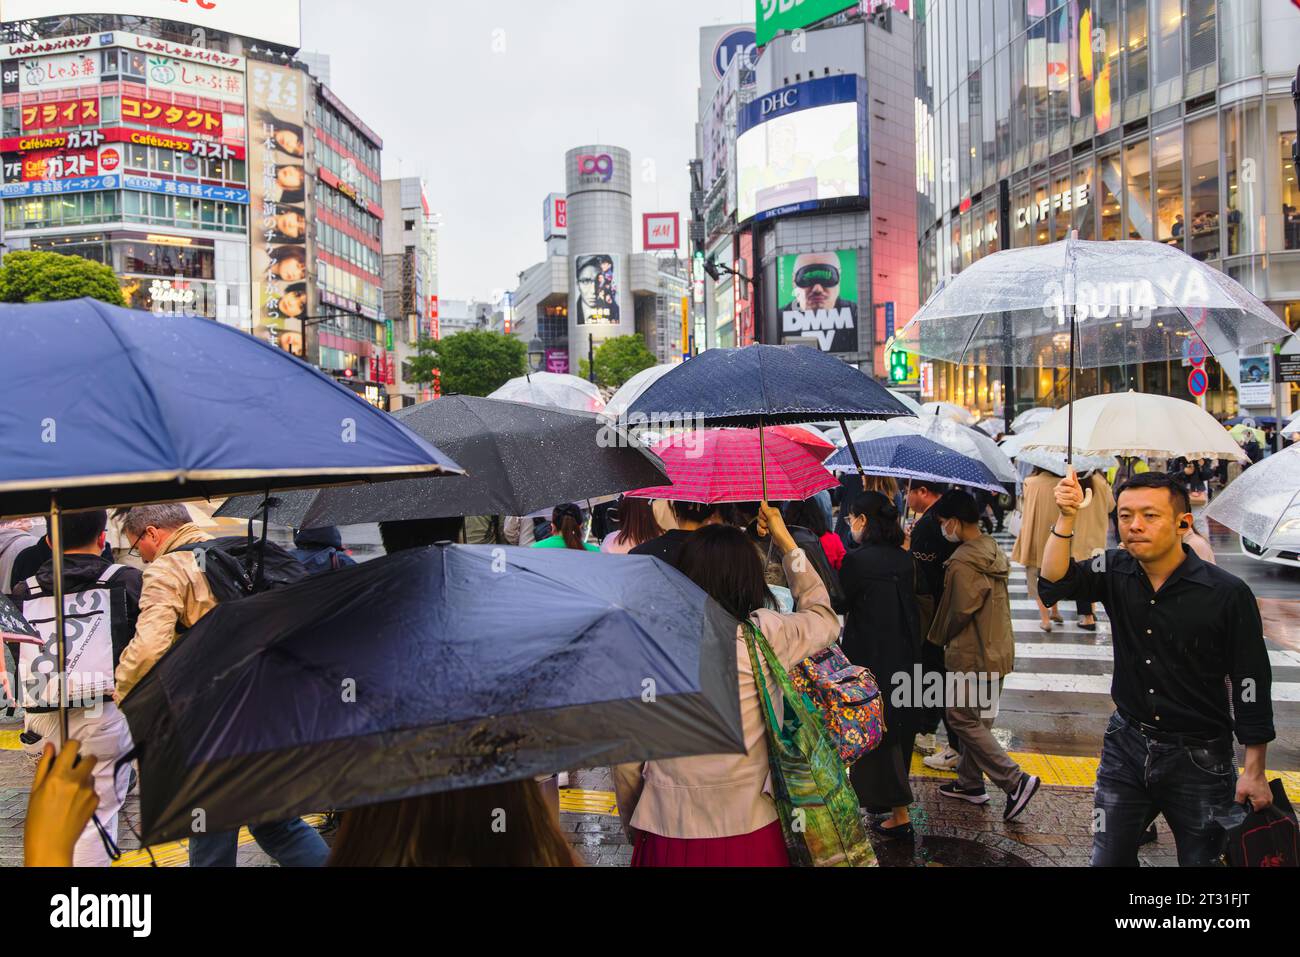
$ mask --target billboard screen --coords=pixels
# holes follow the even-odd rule
[[[780,256],[778,263],[778,300],[782,341],[806,337],[816,339],[821,350],[830,353],[850,353],[858,351],[858,321],[859,311],[857,251],[851,249]]]
[[[619,257],[610,254],[577,255],[575,261],[574,289],[572,309],[578,325],[615,326],[621,321],[621,309],[619,301],[619,284],[621,279],[617,266]]]
[[[180,22],[296,48],[301,44],[300,0],[0,0],[0,20],[5,22],[71,15],[116,15],[150,17]]]
[[[865,104],[857,76],[850,75],[816,79],[783,88],[757,98],[741,110],[736,150],[738,220],[742,221],[815,208],[825,201],[865,195],[867,174]]]
[[[779,32],[796,30],[831,16],[841,11],[858,5],[859,0],[756,0],[756,23],[757,43],[764,46]]]
[[[249,124],[248,171],[252,205],[250,216],[254,325],[255,332],[288,351],[300,352],[302,344],[301,320],[309,313],[307,227],[309,220],[305,197],[307,144],[306,139],[304,74],[295,69],[257,62],[249,64]]]

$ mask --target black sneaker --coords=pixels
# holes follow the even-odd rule
[[[1022,812],[1041,785],[1041,780],[1036,776],[1024,774],[1015,790],[1009,794],[1006,807],[1004,811],[1004,821],[1009,822],[1013,820]]]
[[[990,799],[984,788],[972,789],[963,788],[956,782],[944,783],[938,788],[941,796],[962,800],[975,805],[982,805],[988,803]]]

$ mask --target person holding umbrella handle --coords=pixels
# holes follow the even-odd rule
[[[1162,812],[1174,834],[1180,866],[1212,866],[1221,861],[1227,834],[1215,818],[1236,802],[1261,811],[1273,802],[1265,771],[1267,744],[1276,738],[1271,703],[1271,670],[1256,599],[1244,581],[1203,560],[1184,545],[1182,535],[1193,523],[1187,488],[1174,476],[1149,471],[1121,484],[1116,495],[1121,548],[1071,563],[1070,544],[1084,495],[1072,467],[1054,492],[1061,514],[1043,551],[1039,592],[1049,605],[1068,598],[1103,603],[1112,624],[1115,667],[1112,694],[1116,707],[1105,734],[1094,797],[1095,815],[1104,824],[1095,831],[1091,863],[1095,866],[1136,866],[1138,842],[1150,819]],[[1246,751],[1245,771],[1238,780],[1233,735]]]

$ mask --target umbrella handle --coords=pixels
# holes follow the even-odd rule
[[[1085,493],[1083,500],[1079,508],[1080,511],[1089,507],[1092,502],[1094,497],[1094,493],[1092,488],[1088,488]]]

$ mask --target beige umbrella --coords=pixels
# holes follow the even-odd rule
[[[1100,455],[1147,458],[1172,458],[1176,457],[1245,460],[1245,455],[1227,430],[1208,413],[1192,403],[1163,395],[1128,392],[1094,396],[1074,402],[1074,432],[1073,453],[1080,455]],[[1039,448],[1057,452],[1067,452],[1067,410],[1061,409],[1024,443],[1024,449]]]

